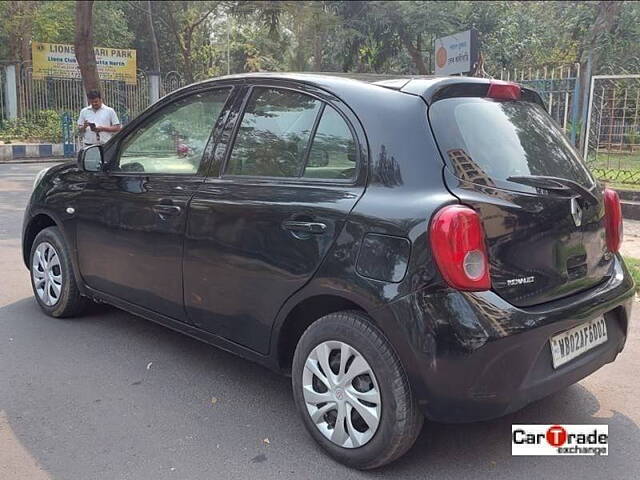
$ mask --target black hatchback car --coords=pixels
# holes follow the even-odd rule
[[[38,175],[24,220],[23,253],[39,306],[52,317],[76,316],[89,299],[109,303],[290,375],[297,408],[309,433],[331,456],[350,466],[366,470],[389,463],[411,448],[425,418],[450,423],[496,418],[574,383],[615,359],[625,344],[634,285],[618,252],[622,236],[621,208],[615,192],[598,186],[535,92],[515,84],[472,78],[394,78],[361,80],[328,75],[260,74],[225,77],[185,87],[157,102],[103,146],[85,147],[74,164],[57,165]]]

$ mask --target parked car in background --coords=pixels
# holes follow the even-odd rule
[[[476,78],[375,78],[371,81],[325,75],[258,74],[223,77],[182,88],[150,107],[105,145],[81,150],[77,163],[54,166],[38,176],[24,220],[23,252],[37,302],[52,317],[79,315],[89,299],[109,303],[291,376],[295,404],[310,435],[335,459],[354,468],[371,469],[396,460],[414,444],[425,418],[449,423],[496,418],[574,383],[615,359],[625,344],[634,287],[619,252],[623,229],[619,201],[614,191],[600,187],[549,115],[536,92],[515,84]]]

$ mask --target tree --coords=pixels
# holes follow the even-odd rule
[[[3,19],[0,28],[0,53],[9,60],[14,61],[29,61],[31,58],[31,39],[33,24],[33,18],[40,2],[32,1],[13,1],[11,2],[0,2],[0,13]]]
[[[593,24],[583,39],[580,58],[580,91],[584,93],[578,100],[578,112],[584,112],[586,108],[585,101],[586,97],[585,93],[589,90],[589,84],[592,72],[596,71],[600,65],[602,57],[607,41],[607,37],[612,34],[619,20],[620,12],[623,2],[619,1],[599,1],[596,7],[597,12]],[[579,147],[581,151],[584,147],[585,133],[588,126],[583,123],[580,138]]]
[[[160,74],[160,60],[158,44],[153,23],[152,11],[151,6],[151,1],[147,0],[147,16],[149,32],[150,42],[152,51],[153,65],[153,72]]]
[[[178,2],[172,1],[162,2],[164,12],[163,19],[177,43],[181,54],[185,77],[188,83],[192,83],[195,78],[195,71],[193,61],[193,57],[195,41],[200,29],[209,26],[204,22],[207,22],[212,14],[219,8],[221,2],[214,2],[206,1],[200,2],[186,1]]]
[[[93,0],[76,0],[76,28],[74,45],[75,49],[75,55],[77,60],[81,75],[85,92],[92,90],[99,90],[100,82],[97,66],[93,42]]]
[[[32,18],[33,24],[33,41],[59,43],[74,43],[75,35],[75,13],[76,5],[75,1],[51,1],[47,2],[41,2]],[[119,48],[132,48],[134,36],[128,25],[124,2],[108,1],[94,2],[93,11],[94,23],[93,27],[94,45],[98,47]],[[144,32],[145,38],[148,33]]]

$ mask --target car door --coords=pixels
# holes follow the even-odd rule
[[[282,303],[311,278],[344,225],[348,215],[363,192],[366,179],[366,147],[356,119],[345,106],[327,94],[291,85],[257,84],[247,88],[243,106],[236,107],[216,147],[211,175],[197,191],[191,203],[185,244],[184,271],[185,302],[189,323],[261,353],[268,352],[271,326]]]
[[[208,90],[181,96],[169,102],[138,125],[122,135],[117,145],[110,145],[104,149],[109,171],[93,174],[81,195],[77,208],[77,245],[80,270],[87,285],[97,290],[146,308],[181,320],[185,319],[182,284],[182,257],[188,204],[198,186],[203,182],[206,165],[206,149],[213,128],[232,90],[228,87]]]

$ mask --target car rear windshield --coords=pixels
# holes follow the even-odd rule
[[[448,166],[458,178],[479,184],[529,192],[532,188],[507,180],[513,176],[553,176],[573,180],[588,188],[593,185],[593,179],[574,148],[561,130],[542,107],[536,104],[522,101],[499,101],[482,98],[463,97],[446,99],[435,102],[429,110],[429,116],[439,148]]]

